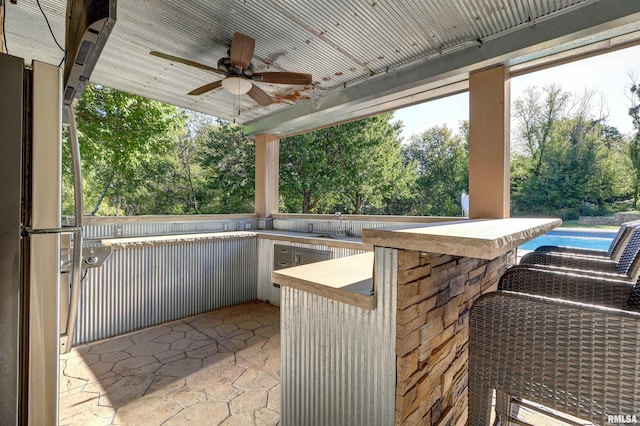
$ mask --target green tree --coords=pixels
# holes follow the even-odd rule
[[[284,209],[289,212],[320,213],[342,210],[351,213],[359,214],[384,208],[385,201],[394,195],[399,196],[408,192],[411,179],[410,172],[403,166],[400,154],[400,138],[401,124],[392,122],[392,113],[384,114],[303,134],[282,139],[280,143],[280,189]]]
[[[629,115],[631,116],[634,128],[636,132],[629,145],[629,155],[633,169],[633,209],[637,208],[638,204],[638,198],[640,190],[640,86],[634,80],[630,86],[631,98],[631,106],[629,109]]]
[[[285,138],[280,141],[279,167],[281,204],[284,211],[308,213],[316,212],[320,202],[324,200],[326,204],[331,204],[333,195],[332,189],[336,184],[336,177],[332,171],[332,165],[339,154],[336,142],[340,135],[336,128],[332,127]]]
[[[202,171],[202,179],[198,185],[199,210],[203,213],[253,213],[255,209],[254,204],[255,182],[255,142],[243,134],[242,128],[238,125],[221,121],[206,126],[200,129],[195,139],[198,151],[197,157],[199,166]]]
[[[570,98],[568,93],[563,92],[558,85],[550,84],[541,90],[535,86],[526,89],[524,96],[514,101],[515,116],[519,121],[518,125],[519,129],[520,145],[525,154],[531,158],[533,176],[539,176],[548,151],[552,142],[553,133],[555,124],[563,119]]]
[[[400,149],[401,145],[400,141],[401,123],[391,121],[393,113],[386,113],[352,123],[340,148],[344,154],[339,155],[334,168],[341,171],[339,177],[341,181],[337,187],[338,199],[344,206],[345,211],[361,214],[367,211],[375,211],[384,207],[386,200],[392,197],[396,198],[408,195],[409,185],[413,177],[410,168],[404,167]]]
[[[604,213],[617,200],[629,193],[627,173],[627,162],[621,160],[621,154],[624,150],[625,141],[616,130],[607,125],[593,91],[576,94],[565,92],[555,85],[550,85],[541,89],[536,87],[529,88],[523,97],[515,102],[516,129],[511,163],[512,211],[515,215],[528,215],[533,214],[558,215],[566,219],[573,219],[584,213]]]
[[[402,150],[405,164],[416,164],[418,176],[413,208],[414,214],[425,215],[440,215],[453,216],[461,214],[460,198],[463,191],[468,190],[468,121],[461,124],[460,133],[456,134],[445,125],[431,127],[419,135],[413,135],[407,145]]]
[[[88,85],[76,109],[76,118],[84,176],[85,211],[90,214],[142,214],[180,211],[160,188],[175,188],[175,168],[172,158],[176,137],[183,133],[187,118],[184,110],[162,103],[97,85]],[[73,210],[71,196],[69,167],[65,165],[64,213],[71,214]],[[65,148],[65,164],[69,165],[69,151]]]

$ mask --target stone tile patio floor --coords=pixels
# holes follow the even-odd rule
[[[186,424],[207,425],[278,425],[280,417],[280,341],[279,308],[262,302],[250,302],[145,329],[122,336],[77,347],[68,354],[60,356],[60,425],[182,425]]]
[[[80,346],[60,358],[60,425],[241,425],[278,425],[280,417],[280,342],[279,307],[256,301],[214,311],[149,328],[125,335]],[[521,407],[519,417],[530,424],[538,426],[559,426],[565,423]]]

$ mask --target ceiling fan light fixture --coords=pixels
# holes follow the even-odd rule
[[[239,95],[246,94],[252,87],[252,83],[248,80],[242,77],[236,76],[229,76],[222,81],[223,88],[229,92],[234,95]]]

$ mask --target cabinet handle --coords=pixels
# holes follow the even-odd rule
[[[300,255],[296,255],[295,258],[295,263],[296,265],[300,265]]]

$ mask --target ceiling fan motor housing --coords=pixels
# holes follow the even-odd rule
[[[230,68],[231,64],[231,61],[229,57],[224,57],[219,59],[217,63],[217,67],[219,71],[225,73],[229,73]]]
[[[252,62],[250,64],[246,70],[245,69],[244,74],[247,78],[251,78],[253,75],[255,68]]]

